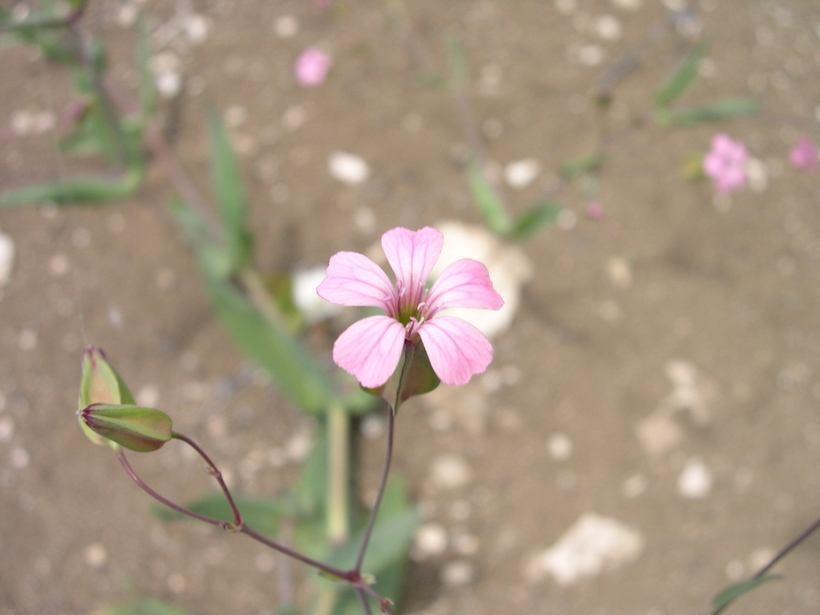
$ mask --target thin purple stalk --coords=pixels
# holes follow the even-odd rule
[[[394,408],[390,408],[388,412],[388,426],[387,441],[384,465],[376,498],[369,517],[367,526],[358,553],[354,570],[356,573],[360,573],[365,555],[373,529],[375,525],[375,521],[385,489],[390,467],[392,456],[395,416]]]
[[[244,522],[241,514],[224,480],[221,472],[210,458],[198,444],[190,438],[174,431],[172,437],[186,443],[196,451],[208,465],[207,471],[218,483],[226,498],[234,516],[234,524],[238,527],[244,526]]]

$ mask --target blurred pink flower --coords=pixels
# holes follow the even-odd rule
[[[592,201],[587,204],[586,211],[588,217],[595,220],[600,219],[603,215],[603,207],[599,201]]]
[[[363,387],[376,388],[386,383],[398,366],[406,340],[412,343],[422,341],[434,372],[447,385],[465,385],[473,375],[483,372],[492,360],[492,345],[478,329],[457,317],[438,315],[441,310],[452,307],[498,309],[504,304],[501,296],[494,290],[486,267],[473,259],[461,259],[447,266],[429,290],[424,285],[443,247],[443,235],[436,229],[427,227],[417,231],[396,227],[382,234],[382,247],[396,278],[395,287],[381,268],[364,255],[352,252],[340,252],[331,257],[325,278],[316,290],[319,296],[332,303],[347,306],[374,307],[384,310],[386,314],[367,317],[355,323],[342,333],[334,344],[333,359],[342,368],[355,376]]]
[[[811,170],[817,170],[820,166],[818,159],[818,150],[814,143],[809,138],[802,138],[795,144],[790,153],[790,160],[793,166],[797,168]]]
[[[301,85],[309,87],[319,85],[324,82],[328,71],[331,65],[331,58],[329,54],[317,47],[308,47],[299,55],[295,63],[295,73],[297,80]]]
[[[710,150],[703,159],[703,171],[713,182],[715,189],[719,192],[727,192],[746,186],[746,166],[748,155],[743,143],[732,139],[724,133],[719,133],[713,137]]]

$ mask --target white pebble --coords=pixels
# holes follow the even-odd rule
[[[629,10],[635,10],[641,7],[643,0],[612,0],[613,5],[620,9]]]
[[[86,563],[93,568],[99,568],[106,563],[108,556],[106,547],[100,543],[93,543],[84,548],[83,557]]]
[[[158,387],[156,385],[146,384],[139,388],[134,396],[137,404],[144,407],[155,408],[159,401],[160,396]]]
[[[274,33],[281,38],[291,38],[298,32],[299,26],[299,21],[293,16],[289,15],[285,15],[278,18],[274,24]]]
[[[225,123],[230,127],[235,128],[240,126],[246,122],[248,115],[247,109],[240,105],[231,105],[226,109],[224,114],[225,118]]]
[[[331,153],[328,162],[328,168],[330,173],[333,178],[343,183],[350,185],[360,184],[369,178],[370,171],[368,163],[362,158],[354,154],[342,151],[335,151]]]
[[[554,0],[555,6],[558,11],[563,14],[568,15],[573,13],[577,8],[577,0]]]
[[[633,280],[633,274],[631,265],[625,258],[613,256],[608,259],[605,266],[606,275],[610,283],[615,287],[621,289],[629,288],[632,284]]]
[[[300,431],[289,438],[285,445],[285,450],[288,457],[293,462],[298,463],[304,460],[310,452],[313,445],[313,439],[310,433],[306,431]]]
[[[608,41],[613,41],[621,38],[623,31],[621,23],[616,17],[609,15],[602,15],[596,19],[595,25],[595,29],[599,37]]]
[[[160,96],[166,99],[173,99],[180,93],[182,86],[182,79],[179,73],[171,71],[163,71],[156,74],[155,79],[155,85]]]
[[[0,442],[6,442],[10,441],[14,433],[14,425],[13,421],[10,417],[4,416],[0,418]]]
[[[386,430],[386,426],[384,418],[376,414],[368,414],[360,423],[360,430],[364,438],[371,440],[377,440],[382,438]]]
[[[638,558],[643,551],[645,540],[641,532],[614,519],[605,517],[592,513],[585,513],[576,522],[554,545],[536,557],[533,573],[534,580],[545,574],[552,576],[559,585],[571,585],[583,580],[596,577],[606,570],[614,570]]]
[[[316,290],[320,282],[325,278],[326,266],[319,266],[306,269],[297,269],[292,276],[292,298],[295,306],[299,311],[307,324],[313,324],[332,317],[340,312],[340,308],[318,296]]]
[[[648,481],[646,477],[640,474],[636,474],[625,480],[621,488],[621,492],[626,498],[633,499],[645,493],[648,488]]]
[[[27,351],[33,350],[37,344],[37,332],[30,329],[23,329],[18,336],[18,346],[20,350]]]
[[[592,67],[597,66],[603,61],[604,55],[604,51],[599,45],[593,44],[588,44],[581,47],[578,51],[577,58],[578,62],[584,66]]]
[[[440,523],[427,523],[418,527],[414,535],[414,541],[413,545],[414,555],[419,559],[441,555],[446,550],[448,543],[448,537],[445,529]]]
[[[307,118],[307,114],[304,108],[299,105],[292,105],[285,111],[282,117],[282,122],[284,127],[289,130],[295,130],[304,124]]]
[[[765,191],[768,185],[767,167],[759,158],[748,158],[746,165],[746,171],[750,189],[755,192],[759,193]]]
[[[15,252],[15,246],[12,238],[8,235],[0,232],[0,289],[10,281],[13,265]]]
[[[465,460],[460,456],[453,454],[446,454],[439,457],[433,461],[431,469],[431,477],[436,486],[445,489],[456,489],[466,486],[472,479],[472,470]]]
[[[572,442],[568,436],[562,432],[557,432],[550,435],[547,441],[547,448],[551,457],[555,460],[560,461],[566,460],[571,456],[573,448]]]
[[[28,466],[30,461],[30,455],[26,450],[20,447],[16,447],[11,449],[9,456],[11,466],[16,469],[22,469]]]
[[[694,457],[687,461],[677,481],[677,489],[679,494],[683,497],[689,499],[700,499],[706,497],[711,491],[713,484],[713,473],[700,458]]]
[[[504,170],[505,180],[510,187],[517,189],[523,189],[530,185],[538,176],[541,171],[541,165],[536,159],[525,159],[508,163]]]
[[[455,560],[444,566],[441,573],[441,577],[443,584],[449,587],[462,587],[471,584],[474,580],[476,575],[474,565],[470,562],[466,560]]]
[[[207,18],[201,15],[195,14],[191,14],[184,18],[182,23],[182,27],[189,41],[194,44],[201,44],[206,40],[210,29],[210,24]]]

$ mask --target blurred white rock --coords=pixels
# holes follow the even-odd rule
[[[699,457],[694,457],[686,461],[683,469],[678,478],[677,483],[677,489],[679,494],[683,497],[689,499],[700,499],[706,497],[711,491],[714,480],[712,471]]]
[[[343,183],[350,185],[360,184],[368,179],[370,173],[370,169],[368,163],[358,155],[338,150],[331,153],[328,160],[328,168],[330,173],[333,178]]]
[[[550,548],[537,555],[529,568],[530,580],[538,580],[545,575],[551,576],[558,584],[566,586],[599,576],[602,572],[615,570],[637,559],[644,549],[645,541],[643,534],[639,531],[614,519],[588,512],[583,514],[563,536]]]
[[[441,255],[432,273],[433,278],[438,277],[446,266],[462,258],[471,258],[484,264],[487,268],[494,287],[504,300],[504,306],[498,311],[457,308],[445,310],[447,314],[458,316],[475,326],[491,339],[508,329],[519,306],[522,286],[530,280],[533,274],[533,266],[521,249],[515,246],[502,243],[497,237],[481,227],[467,225],[454,221],[443,221],[434,226],[444,234],[444,243]]]
[[[523,189],[530,185],[538,176],[541,172],[541,165],[536,159],[525,159],[511,162],[506,165],[504,171],[505,182],[511,187],[517,189]]]
[[[472,480],[473,474],[472,470],[464,458],[455,454],[445,454],[438,457],[433,461],[430,471],[431,478],[436,487],[443,489],[457,489],[465,486]]]
[[[0,289],[9,282],[13,265],[15,250],[15,246],[12,238],[8,235],[0,232]]]
[[[341,311],[340,307],[325,300],[318,296],[316,289],[325,277],[326,273],[326,266],[317,266],[306,269],[298,269],[293,273],[292,282],[292,295],[294,303],[307,324],[312,324],[336,315]]]

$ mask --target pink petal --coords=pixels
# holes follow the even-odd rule
[[[440,316],[424,323],[418,331],[430,360],[431,365],[441,381],[448,385],[462,385],[467,383],[473,375],[483,372],[492,360],[493,352],[491,344],[478,329],[461,319],[447,316]]]
[[[331,58],[329,54],[316,47],[308,47],[299,55],[295,63],[295,73],[298,81],[301,85],[309,87],[319,85],[324,81],[331,64]]]
[[[387,304],[395,292],[389,279],[382,269],[364,255],[352,252],[340,252],[331,257],[327,271],[327,277],[321,282],[317,288],[318,295],[329,302],[345,306],[374,307],[386,309]]]
[[[397,287],[399,281],[410,294],[417,294],[420,299],[421,292],[433,267],[441,252],[443,241],[443,235],[437,230],[430,227],[426,227],[415,232],[407,229],[398,227],[385,232],[382,237],[382,246],[387,259],[397,277]]]
[[[430,311],[434,314],[438,311],[449,307],[480,308],[496,310],[501,308],[504,302],[500,295],[494,290],[487,269],[483,264],[471,259],[461,259],[446,267],[431,288],[428,301]]]
[[[379,315],[365,318],[353,324],[340,335],[333,346],[333,360],[340,367],[355,376],[362,386],[369,388],[375,388],[384,384],[396,370],[404,347],[405,329],[398,321],[387,316]]]

